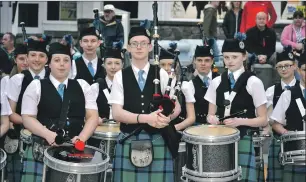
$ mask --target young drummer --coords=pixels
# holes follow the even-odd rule
[[[295,60],[291,51],[285,49],[282,53],[277,53],[276,58],[277,63],[276,64],[276,68],[280,77],[281,77],[281,82],[276,84],[272,86],[267,89],[266,94],[268,102],[267,105],[269,118],[272,113],[273,109],[276,105],[279,98],[285,89],[288,89],[293,86],[298,86],[299,82],[295,78],[294,73],[297,67],[295,63]],[[283,166],[279,162],[279,157],[280,143],[276,141],[279,137],[278,133],[273,132],[273,136],[270,147],[269,152],[268,163],[268,167],[267,182],[281,182],[283,173]]]
[[[303,117],[305,117],[305,110],[306,104],[305,100],[306,96],[305,86],[306,66],[306,54],[305,52],[299,57],[298,67],[298,71],[301,76],[300,83],[298,86],[291,87],[290,89],[283,92],[280,97],[274,109],[270,118],[274,121],[272,125],[273,130],[279,135],[288,134],[286,133],[292,132],[305,131],[305,128],[303,126],[304,121]],[[300,182],[306,180],[306,167],[297,165],[287,165],[289,164],[283,166],[282,177],[281,182]]]
[[[38,182],[42,181],[43,165],[42,161],[43,155],[40,151],[41,148],[45,148],[48,146],[56,146],[56,140],[57,132],[53,132],[62,128],[74,144],[78,140],[86,142],[91,135],[92,135],[98,124],[98,115],[96,101],[88,83],[86,81],[79,79],[77,80],[67,79],[71,68],[71,56],[69,47],[67,47],[57,42],[50,45],[49,52],[49,65],[51,72],[48,78],[41,80],[34,80],[27,88],[23,96],[22,113],[23,124],[32,134],[33,145],[26,148],[25,153],[24,168],[22,174],[22,182]],[[64,106],[67,108],[67,120],[63,127],[58,126],[62,110]]]
[[[149,182],[147,181],[174,182],[173,160],[170,151],[165,143],[165,141],[161,135],[159,128],[163,128],[168,125],[172,118],[176,118],[180,110],[180,104],[176,105],[174,113],[168,117],[164,116],[159,109],[154,112],[150,112],[149,105],[152,100],[154,91],[153,81],[156,75],[160,82],[160,87],[163,94],[165,90],[168,80],[168,74],[161,68],[155,76],[155,67],[149,64],[149,53],[152,49],[151,38],[148,31],[142,27],[132,27],[129,34],[127,50],[131,53],[132,60],[130,66],[116,73],[114,78],[111,95],[109,102],[112,106],[113,116],[116,121],[120,123],[120,128],[121,132],[118,138],[119,140],[130,134],[142,125],[143,130],[133,135],[121,144],[120,142],[116,144],[113,172],[113,181],[119,182],[128,181],[132,182],[136,181]],[[141,151],[139,156],[136,151]],[[142,159],[143,155],[148,157]],[[143,146],[148,150],[143,150]]]
[[[95,83],[98,78],[105,78],[105,76],[102,59],[98,58],[96,50],[100,46],[101,42],[101,40],[99,40],[99,33],[94,27],[90,27],[82,30],[80,34],[80,38],[79,43],[83,50],[83,56],[73,61],[72,67],[70,75],[70,78],[75,79],[83,79],[89,83],[90,85],[94,83]]]
[[[225,66],[229,69],[221,75],[213,79],[204,98],[209,102],[209,109],[207,119],[208,123],[213,124],[221,124],[216,116],[217,115],[221,118],[239,112],[246,110],[244,115],[224,120],[223,124],[230,127],[236,127],[240,132],[240,140],[238,146],[238,166],[241,166],[242,170],[242,182],[256,182],[256,173],[255,154],[252,140],[250,136],[248,136],[248,131],[267,125],[266,105],[267,101],[263,84],[261,80],[254,76],[251,72],[245,71],[243,63],[246,59],[246,52],[244,44],[245,37],[239,33],[237,39],[226,39],[222,48]]]

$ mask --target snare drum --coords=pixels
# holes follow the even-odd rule
[[[1,180],[0,178],[1,182],[2,182],[4,181],[5,169],[4,169],[6,165],[7,161],[6,163],[7,156],[5,152],[5,151],[0,148],[0,166],[1,176]]]
[[[280,157],[280,161],[282,165],[306,165],[306,151],[305,153],[306,147],[306,136],[305,131],[297,131],[295,132],[291,131],[285,134],[284,134],[280,137],[281,141],[281,151],[279,157]]]
[[[106,152],[109,156],[110,158],[110,163],[114,162],[113,161],[115,147],[117,138],[120,132],[120,125],[118,124],[102,124],[102,125],[97,127],[92,137],[93,138],[101,140],[99,148]]]
[[[182,169],[186,164],[186,143],[184,142],[180,142],[179,147],[178,153],[178,157],[174,160],[174,166],[175,170],[174,168],[175,174],[175,182],[179,182],[183,180],[181,180],[182,174]]]
[[[255,157],[256,165],[259,166],[263,165],[263,144],[264,138],[262,137],[253,136],[252,138],[255,152]]]
[[[75,150],[73,145],[69,144],[64,145],[59,147],[50,147],[44,151],[44,165],[43,178],[43,182],[99,182],[103,181],[104,173],[107,169],[109,165],[109,159],[108,155],[101,150],[97,148],[90,146],[85,146],[84,154],[89,155],[93,155],[93,158],[82,159],[73,162],[71,161],[63,160],[59,157],[62,151],[71,151]]]
[[[238,129],[220,125],[200,125],[198,126],[193,126],[186,129],[183,133],[183,139],[186,143],[186,165],[183,169],[183,175],[187,180],[198,181],[231,181],[236,180],[241,178],[241,167],[238,167],[238,142],[240,139],[240,132]]]

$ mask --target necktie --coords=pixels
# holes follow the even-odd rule
[[[58,87],[58,89],[57,90],[63,101],[64,92],[65,84],[63,84],[61,83]]]
[[[33,77],[35,78],[33,79],[38,79],[39,81],[40,77],[41,76],[37,75]]]
[[[235,81],[233,73],[231,73],[229,74],[230,82],[231,89],[233,89],[235,84]]]
[[[285,88],[287,90],[289,90],[291,87],[288,85],[286,85]]]
[[[88,69],[92,76],[93,78],[94,76],[94,69],[91,61],[90,63],[89,61],[88,65]]]
[[[138,83],[139,87],[141,90],[142,91],[143,91],[145,83],[145,79],[143,77],[144,70],[139,70],[138,75]]]
[[[203,82],[206,88],[210,87],[209,86],[209,84],[208,77],[204,77],[203,80]]]
[[[306,89],[303,89],[304,99],[306,99]]]

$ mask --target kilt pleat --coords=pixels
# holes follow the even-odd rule
[[[174,173],[173,160],[170,152],[163,139],[160,134],[149,135],[143,131],[137,136],[133,136],[124,142],[124,144],[120,144],[117,142],[115,150],[115,154],[113,168],[113,181],[116,182],[157,182],[155,181],[162,182],[174,182]],[[130,161],[129,155],[130,153],[130,144],[132,140],[144,140],[149,139],[153,141],[153,160],[150,166],[142,168],[138,168],[134,166]],[[121,132],[117,139],[119,140],[125,136]]]
[[[305,182],[306,180],[306,166],[289,165],[285,165],[284,167],[283,174],[283,178],[282,182]]]
[[[242,180],[239,182],[257,182],[256,173],[257,175],[256,169],[255,156],[255,152],[252,140],[253,139],[249,136],[245,136],[239,141],[238,146],[238,166],[241,166],[242,170]]]
[[[40,182],[42,181],[43,171],[43,165],[45,165],[41,162],[35,161],[32,154],[32,146],[27,146],[27,147],[24,154],[23,165],[23,169],[21,179],[22,182]]]
[[[256,169],[257,175],[256,173],[257,177],[257,182],[265,182],[264,169],[264,163],[261,164],[263,165],[258,165],[256,168]]]
[[[7,164],[5,170],[6,168],[6,179],[10,182],[20,182],[21,180],[21,176],[22,168],[23,166],[21,162],[21,158],[19,154],[19,152],[17,152],[13,154],[7,154]]]
[[[273,138],[270,146],[268,158],[268,166],[267,182],[281,182],[283,178],[283,168],[284,168],[279,162],[279,158],[280,146],[281,146],[279,142],[277,142],[276,138]]]

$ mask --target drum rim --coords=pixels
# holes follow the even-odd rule
[[[112,132],[98,132],[96,130],[92,136],[92,138],[99,139],[110,139],[114,138],[114,140],[116,140],[120,133],[120,130],[118,133]]]
[[[289,131],[289,132],[284,134],[280,136],[280,139],[284,141],[292,141],[290,140],[294,138],[296,140],[301,140],[306,138],[306,134],[305,131],[299,131],[293,132],[295,131]],[[287,137],[290,137],[288,140]]]
[[[43,158],[44,163],[47,167],[51,168],[54,170],[59,171],[55,166],[61,166],[61,169],[67,169],[65,170],[60,171],[61,172],[73,174],[95,174],[100,173],[106,171],[109,165],[109,160],[110,160],[109,156],[105,152],[98,148],[92,146],[86,145],[85,144],[85,148],[89,148],[94,149],[106,155],[108,157],[107,158],[102,160],[103,163],[99,164],[93,164],[87,165],[84,163],[79,167],[83,168],[82,170],[77,170],[73,171],[69,170],[72,166],[73,169],[76,169],[78,166],[71,164],[78,164],[76,163],[68,162],[57,159],[52,156],[51,157],[48,153],[48,150],[56,147],[52,146],[48,147],[44,152],[44,160]],[[94,170],[89,170],[93,172],[86,172],[88,171],[87,169],[85,173],[84,171],[83,173],[84,165],[87,168],[92,169],[96,169]],[[64,144],[60,146],[62,146],[66,147],[67,146],[74,146],[71,144]],[[56,164],[54,165],[50,165],[50,162]]]
[[[7,156],[6,152],[2,149],[0,147],[0,153],[4,154],[3,155],[3,157],[0,161],[0,170],[2,170],[6,165],[7,161],[5,160],[7,160]]]
[[[212,180],[219,179],[222,181],[224,181],[224,179],[225,178],[229,178],[233,180],[235,179],[239,179],[238,178],[241,172],[241,166],[240,166],[236,169],[228,171],[220,172],[198,172],[188,169],[185,165],[184,168],[184,174],[191,175],[196,178],[203,179]],[[221,179],[220,176],[224,176],[225,177]],[[228,176],[225,176],[223,175],[225,174]],[[232,179],[233,177],[234,179]],[[236,177],[237,175],[237,178]]]
[[[236,128],[231,128],[237,131],[237,132],[229,135],[218,136],[205,136],[205,137],[188,133],[187,134],[187,129],[198,127],[199,127],[199,125],[197,126],[192,126],[184,130],[182,138],[185,142],[195,144],[215,145],[220,145],[220,143],[223,145],[237,142],[240,138],[240,131]],[[213,125],[204,125],[207,126],[215,126]],[[225,127],[227,126],[223,126],[221,127]],[[220,127],[219,125],[218,127]]]

